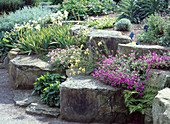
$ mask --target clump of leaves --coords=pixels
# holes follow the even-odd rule
[[[169,17],[163,16],[165,17],[161,17],[161,16],[157,14],[153,15],[154,14],[150,15],[148,18],[147,17],[145,21],[144,19],[144,23],[145,27],[148,26],[148,30],[147,28],[146,31],[141,32],[141,34],[137,35],[138,40],[141,41],[153,44],[156,44],[164,46],[170,47],[170,30]]]
[[[32,94],[36,93],[40,95],[42,101],[43,101],[50,106],[59,106],[59,84],[60,84],[66,80],[66,77],[64,76],[62,76],[58,74],[51,74],[49,72],[45,73],[46,74],[40,76],[34,84],[34,90]]]

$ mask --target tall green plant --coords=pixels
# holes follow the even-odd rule
[[[22,30],[19,35],[19,40],[15,43],[12,45],[16,48],[22,53],[27,53],[28,55],[33,54],[37,54],[45,52],[48,52],[49,50],[50,49],[58,47],[64,48],[67,46],[69,46],[74,44],[74,37],[70,37],[69,30],[71,26],[69,25],[57,26],[59,25],[57,25],[51,26],[47,27],[49,28],[42,27],[42,28],[40,27],[33,30],[29,29],[26,30],[22,32]]]
[[[156,13],[164,11],[167,12],[166,4],[166,0],[123,0],[117,5],[116,10],[118,12],[122,12],[122,16],[120,17],[125,18],[127,18],[131,20],[131,22],[139,23],[137,22],[140,21],[141,21],[150,15],[155,13],[156,11]]]

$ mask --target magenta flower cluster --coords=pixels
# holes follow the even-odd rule
[[[136,51],[131,50],[132,53],[127,56],[128,55],[121,55],[118,50],[118,55],[117,55],[114,57],[104,58],[106,59],[101,62],[96,63],[99,64],[98,68],[94,70],[95,72],[91,75],[98,78],[98,81],[106,82],[113,86],[118,86],[129,89],[129,90],[133,90],[137,91],[140,96],[142,96],[145,85],[145,82],[147,79],[148,81],[151,74],[150,72],[149,74],[150,69],[169,68],[170,70],[170,52],[166,52],[162,55],[160,55],[155,52],[151,53],[149,50],[149,53],[142,56],[136,57]]]

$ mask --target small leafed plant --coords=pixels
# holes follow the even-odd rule
[[[66,77],[64,76],[62,76],[58,74],[51,74],[49,72],[45,73],[46,74],[40,76],[34,84],[34,90],[32,94],[36,93],[40,95],[42,101],[43,101],[50,106],[59,106],[59,84],[60,84],[66,80]]]
[[[124,19],[120,19],[116,24],[116,27],[118,31],[130,31],[132,26],[131,21],[129,19],[123,18]]]

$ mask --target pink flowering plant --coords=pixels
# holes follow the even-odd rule
[[[66,49],[64,49],[58,48],[53,50],[46,55],[47,57],[51,57],[50,58],[49,62],[51,62],[53,67],[57,67],[59,70],[59,67],[62,71],[63,70],[69,67],[71,65],[69,64],[75,63],[76,60],[80,60],[82,52],[82,49],[76,46],[73,45],[69,47],[67,45]]]
[[[131,50],[132,53],[128,55],[120,54],[118,50],[118,55],[114,56],[116,57],[111,56],[107,58],[106,57],[103,61],[96,63],[99,65],[98,68],[96,68],[94,73],[91,75],[99,79],[97,80],[101,82],[106,82],[112,86],[121,87],[125,89],[124,91],[125,95],[124,94],[125,99],[125,103],[128,108],[129,106],[130,113],[137,111],[144,113],[145,109],[147,105],[147,102],[151,104],[150,101],[152,100],[148,99],[143,99],[147,96],[146,91],[148,91],[149,85],[145,83],[150,77],[151,76],[150,69],[169,69],[170,67],[170,52],[164,52],[162,56],[157,54],[156,52],[151,53],[149,50],[149,53],[144,55],[137,58],[136,53],[136,51]]]

